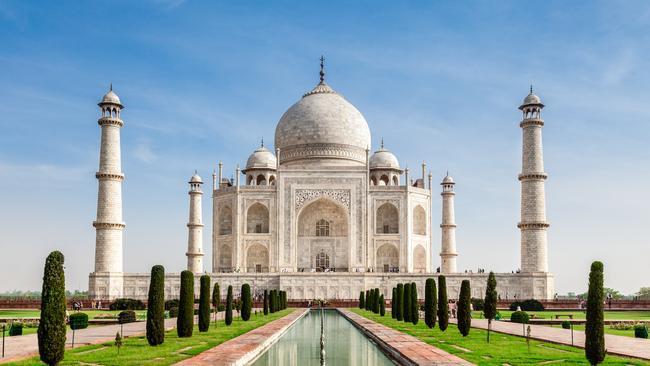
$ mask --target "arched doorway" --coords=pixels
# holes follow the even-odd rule
[[[414,248],[413,257],[413,272],[418,273],[422,273],[426,272],[426,261],[427,255],[425,250],[422,245],[418,245]]]
[[[300,271],[315,271],[319,268],[328,268],[335,271],[347,271],[349,267],[349,233],[348,214],[346,209],[337,203],[325,198],[319,198],[302,208],[298,216],[297,231],[297,263]],[[317,255],[321,255],[320,259],[325,260],[323,254],[327,256],[328,266],[317,265],[316,261]]]
[[[377,249],[376,258],[376,268],[378,272],[399,272],[399,252],[397,248],[393,245],[387,243],[382,245]]]
[[[253,244],[248,248],[246,256],[246,264],[247,266],[246,271],[250,273],[254,273],[269,272],[269,254],[267,248],[259,244]]]

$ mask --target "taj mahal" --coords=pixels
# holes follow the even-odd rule
[[[268,288],[285,290],[289,299],[356,299],[362,290],[378,287],[389,300],[397,283],[415,282],[420,297],[424,297],[424,283],[427,278],[446,275],[449,298],[457,298],[462,280],[469,279],[472,285],[472,297],[483,297],[488,273],[458,273],[457,256],[472,254],[463,251],[463,243],[456,244],[455,181],[448,173],[438,185],[424,163],[417,171],[402,168],[396,155],[381,142],[372,150],[370,126],[357,108],[326,83],[322,58],[320,80],[281,116],[275,130],[273,149],[262,143],[248,158],[244,167],[237,166],[234,179],[226,179],[222,162],[214,171],[207,186],[196,172],[189,180],[189,214],[187,226],[188,243],[178,245],[179,258],[185,254],[188,269],[196,274],[208,273],[224,294],[229,284],[235,289],[248,282],[255,293]],[[149,283],[148,267],[140,273],[123,272],[122,184],[126,182],[121,167],[120,133],[128,125],[122,118],[123,104],[112,88],[99,102],[101,132],[97,211],[94,271],[89,276],[89,293],[92,299],[110,300],[121,297],[146,299]],[[531,89],[519,107],[522,114],[522,169],[518,176],[521,186],[521,221],[515,224],[521,232],[519,272],[497,274],[497,290],[500,297],[548,299],[554,297],[554,277],[548,270],[545,200],[545,179],[542,143],[542,101]],[[203,238],[203,193],[208,187],[211,200],[212,258],[205,258]],[[180,285],[180,273],[166,273],[165,297],[178,298]],[[433,226],[431,216],[432,210],[442,211],[442,222]]]

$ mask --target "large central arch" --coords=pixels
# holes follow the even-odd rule
[[[319,198],[303,207],[298,216],[297,225],[297,266],[300,271],[318,271],[325,270],[348,271],[349,267],[350,247],[349,219],[347,210],[342,206],[326,198]],[[326,255],[329,259],[327,268],[321,266]]]

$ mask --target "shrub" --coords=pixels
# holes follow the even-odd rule
[[[88,327],[88,315],[84,313],[74,313],[69,316],[69,322],[70,328],[74,330],[85,329]]]
[[[247,321],[250,319],[252,308],[252,301],[250,285],[246,283],[242,285],[241,293],[242,301],[242,305],[241,314],[242,320]]]
[[[65,284],[64,265],[64,256],[58,251],[54,251],[48,255],[45,263],[43,281],[41,300],[41,309],[39,327],[37,332],[40,358],[45,364],[52,365],[56,365],[63,359],[66,339],[66,326],[65,322],[66,312]]]
[[[229,285],[227,291],[225,320],[225,324],[228,326],[232,324],[233,318],[233,312],[232,314],[233,306],[233,290],[231,285]]]
[[[567,320],[563,320],[565,321],[562,321],[561,325],[563,329],[570,329],[571,327],[571,322]]]
[[[404,286],[403,301],[402,308],[403,318],[404,322],[411,322],[411,316],[412,312],[411,307],[411,287],[410,283],[405,283]]]
[[[166,300],[165,303],[165,310],[172,310],[170,309],[174,307],[178,308],[180,304],[179,299],[173,299],[169,300]]]
[[[514,323],[522,323],[526,324],[528,323],[530,318],[528,314],[524,311],[516,311],[511,314],[511,316],[510,321]]]
[[[484,307],[484,299],[478,298],[472,298],[471,301],[471,305],[472,303],[473,310],[479,311],[483,311]]]
[[[9,336],[21,336],[23,333],[23,323],[17,322],[15,322],[11,324],[9,328]]]
[[[468,335],[471,327],[471,291],[470,284],[469,280],[463,280],[461,284],[461,289],[458,304],[457,315],[457,319],[458,329],[463,336],[464,337]]]
[[[220,312],[224,312],[226,308],[225,303],[224,305],[223,303],[218,306],[218,311]]]
[[[359,302],[359,307],[360,309],[364,309],[365,307],[365,299],[364,292],[362,291],[360,291]]]
[[[164,267],[160,265],[156,265],[152,267],[151,273],[151,277],[148,296],[147,319],[146,328],[146,337],[149,345],[154,346],[164,343],[164,334],[165,330],[164,321],[164,314],[166,302],[164,300]]]
[[[379,298],[380,304],[380,314],[382,317],[385,316],[385,301],[383,293]]]
[[[210,279],[209,275],[202,275],[200,278],[199,310],[198,312],[199,318],[199,322],[198,327],[200,332],[204,332],[208,331],[210,322],[210,310],[211,292]]]
[[[136,315],[135,311],[131,310],[125,310],[121,312],[120,312],[118,316],[118,323],[121,324],[131,323],[136,321]]]
[[[264,291],[263,300],[263,314],[266,315],[269,313],[269,303],[268,294],[268,290],[265,289]]]
[[[424,306],[425,318],[425,323],[429,329],[435,327],[436,319],[437,296],[435,280],[432,278],[428,278],[425,283],[425,302]]]
[[[395,303],[396,297],[396,288],[394,287],[392,288],[391,307],[391,316],[394,320],[396,317]]]
[[[142,310],[146,309],[145,304],[140,300],[133,299],[127,298],[119,298],[110,304],[109,309],[112,310]]]
[[[529,300],[520,301],[516,301],[510,304],[510,307],[509,307],[511,311],[516,311],[518,306],[524,311],[543,311],[544,307],[542,303],[537,300],[533,299],[527,299]]]
[[[438,319],[439,327],[441,331],[445,331],[448,326],[449,317],[448,308],[448,302],[446,284],[446,278],[444,275],[440,275],[438,279]]]
[[[585,353],[586,357],[592,365],[596,365],[604,360],[606,352],[605,348],[604,331],[604,322],[603,304],[604,300],[603,277],[603,266],[602,262],[596,261],[592,263],[589,278],[588,296],[586,313],[585,336]]]
[[[413,282],[410,287],[411,297],[411,322],[415,325],[417,325],[419,321],[419,304],[418,300],[417,287],[415,283]]]
[[[649,335],[648,334],[648,327],[644,324],[636,324],[634,328],[635,338],[640,338],[647,339]]]
[[[170,318],[174,318],[178,317],[179,312],[179,308],[177,307],[171,307],[169,311],[169,316]]]
[[[177,334],[179,338],[186,337],[191,337],[193,332],[194,318],[194,274],[190,271],[186,270],[181,272],[180,294],[179,307],[179,312],[177,320]]]
[[[395,317],[398,321],[402,321],[403,319],[403,314],[402,310],[403,302],[403,284],[399,283],[397,286],[396,291],[396,296],[393,300],[395,301],[395,308],[396,312]]]

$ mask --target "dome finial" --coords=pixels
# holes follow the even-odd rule
[[[381,143],[381,147],[383,150],[384,146],[384,140],[382,136]]]
[[[321,84],[324,83],[325,72],[324,71],[324,61],[325,59],[323,55],[321,55],[320,60],[320,73],[319,71],[320,78],[320,82]]]
[[[530,94],[533,94],[533,86],[531,83],[530,88]]]
[[[109,86],[109,91],[112,91],[113,90],[112,81]]]
[[[261,147],[264,147],[264,140],[262,136],[261,141]]]

